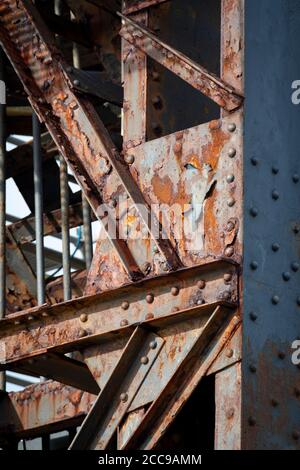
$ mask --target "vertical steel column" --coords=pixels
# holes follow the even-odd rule
[[[45,301],[45,292],[44,269],[44,262],[43,217],[43,191],[42,168],[41,140],[40,131],[40,123],[37,116],[34,112],[32,117],[33,133],[33,153],[34,175],[34,193],[35,215],[36,248],[36,264],[37,286],[37,296],[38,304],[43,304]]]
[[[63,157],[60,155],[60,187],[61,209],[62,240],[62,247],[63,269],[63,280],[64,300],[69,300],[71,297],[71,286],[70,263],[70,245],[69,222],[69,191],[68,180],[67,165]]]
[[[5,104],[0,104],[0,318],[3,318],[5,314],[6,300],[6,251],[5,247],[6,235],[6,189],[5,166],[6,140],[5,117]],[[3,51],[0,49],[0,80],[4,80],[4,58]],[[5,372],[0,372],[0,389],[5,390]]]
[[[61,222],[62,244],[62,252],[63,274],[63,282],[64,300],[68,300],[71,299],[72,293],[71,294],[70,255],[70,243],[69,220],[69,195],[68,176],[67,165],[63,157],[61,155],[59,159],[60,163],[60,191],[61,213]],[[61,0],[55,0],[54,9],[56,15],[60,16],[62,13],[62,4]]]
[[[82,206],[83,220],[84,242],[84,249],[86,268],[88,270],[91,264],[93,255],[92,237],[91,220],[91,210],[88,201],[82,192]],[[76,43],[73,43],[73,63],[74,67],[80,69],[80,58],[78,46]]]

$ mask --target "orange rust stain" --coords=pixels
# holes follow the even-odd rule
[[[153,189],[153,191],[160,203],[167,203],[169,204],[173,202],[174,196],[174,191],[173,184],[171,180],[167,175],[162,178],[158,177],[160,176],[155,175],[154,177],[153,175],[151,182]]]

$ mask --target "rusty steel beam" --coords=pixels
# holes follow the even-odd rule
[[[228,111],[232,111],[240,107],[243,102],[243,97],[230,85],[201,66],[190,59],[186,56],[162,41],[149,30],[124,15],[118,13],[125,23],[120,33],[123,38],[149,56],[184,80],[192,86],[214,101],[220,106]]]
[[[31,385],[19,392],[12,392],[8,394],[1,394],[0,399],[0,442],[9,439],[11,437],[23,438],[21,437],[31,438],[46,433],[56,432],[76,426],[80,425],[95,399],[95,395],[57,382],[49,381],[43,382]]]
[[[152,403],[136,428],[128,439],[123,445],[122,450],[135,449],[141,449],[146,450],[153,449],[164,435],[179,412],[192,394],[196,387],[207,373],[211,365],[221,352],[228,341],[240,324],[240,317],[235,315],[226,323],[226,316],[231,315],[221,306],[216,308],[214,314],[210,317],[205,326],[203,332],[195,342],[184,360],[176,370],[166,385],[162,392]]]
[[[13,223],[7,227],[11,233],[18,244],[24,244],[29,243],[35,240],[34,223],[34,217],[28,216],[28,217]],[[57,209],[43,214],[44,222],[44,236],[52,235],[61,233],[61,209]],[[69,206],[69,227],[71,228],[76,227],[82,225],[82,207],[81,203],[77,203]],[[91,219],[95,220],[94,215]]]
[[[43,306],[11,315],[7,318],[0,321],[0,339],[3,344],[1,362],[1,368],[9,368],[22,359],[33,358],[51,351],[60,352],[67,352],[112,338],[129,334],[132,328],[136,323],[147,322],[153,323],[161,321],[166,316],[172,322],[175,316],[192,314],[200,310],[204,312],[213,308],[217,304],[223,303],[233,305],[237,304],[237,273],[235,264],[225,260],[219,260],[192,268],[180,270],[175,274],[169,274],[142,281],[93,296],[86,297],[51,306]],[[225,281],[230,274],[230,282]]]
[[[109,204],[109,189],[107,194],[107,178],[112,171],[137,208],[140,217],[150,233],[162,233],[160,223],[155,217],[151,217],[150,208],[146,205],[142,194],[130,174],[126,165],[116,150],[106,129],[91,104],[81,96],[76,96],[72,89],[72,83],[62,59],[53,44],[53,40],[34,6],[26,0],[21,1],[17,4],[13,0],[5,2],[1,8],[0,39],[24,86],[29,95],[29,99],[35,110],[46,124],[57,146],[72,168],[96,215],[101,221],[104,216],[99,214],[99,206],[104,203]],[[129,250],[125,240],[119,238],[118,233],[116,237],[111,236],[110,240],[117,252],[128,275],[134,280],[143,276],[139,266]],[[169,240],[162,234],[159,238],[153,237],[159,249],[167,261],[168,270],[178,269],[181,263]],[[39,38],[38,42],[32,44],[32,37]],[[108,225],[104,225],[109,236]]]
[[[150,8],[159,4],[164,3],[172,0],[138,0],[136,1],[131,2],[126,1],[124,2],[125,4],[122,11],[126,15],[134,13],[145,9]]]

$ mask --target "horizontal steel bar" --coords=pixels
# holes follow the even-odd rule
[[[235,264],[225,260],[215,260],[208,263],[191,268],[186,268],[171,274],[160,276],[124,286],[120,288],[93,296],[84,297],[52,306],[45,305],[28,311],[14,314],[0,321],[1,363],[3,368],[8,368],[20,360],[44,354],[48,351],[57,351],[66,352],[112,338],[115,334],[128,335],[132,326],[145,321],[153,321],[153,326],[160,319],[182,312],[185,316],[189,311],[210,309],[216,304],[224,302],[235,305],[238,300],[237,295],[237,268]],[[224,274],[232,274],[230,283],[224,280]]]
[[[145,9],[150,8],[159,4],[164,3],[172,0],[136,0],[138,1],[128,3],[126,1],[125,6],[122,11],[125,15],[134,13]]]
[[[149,30],[122,14],[118,13],[125,23],[120,33],[123,38],[149,56],[187,82],[192,86],[214,101],[220,106],[228,111],[232,111],[240,107],[243,102],[243,98],[235,89],[218,77],[208,71],[203,67],[199,65],[180,52],[163,42]]]

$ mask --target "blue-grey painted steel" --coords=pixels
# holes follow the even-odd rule
[[[292,361],[292,344],[300,334],[300,305],[296,303],[300,293],[300,256],[300,160],[299,156],[300,140],[300,105],[291,104],[292,82],[300,78],[300,56],[299,52],[300,28],[300,2],[293,0],[247,0],[246,4],[245,23],[246,28],[245,71],[245,97],[244,180],[245,197],[244,202],[244,265],[243,294],[244,310],[243,333],[242,401],[243,405],[242,447],[253,449],[300,449],[300,443],[300,370]]]

